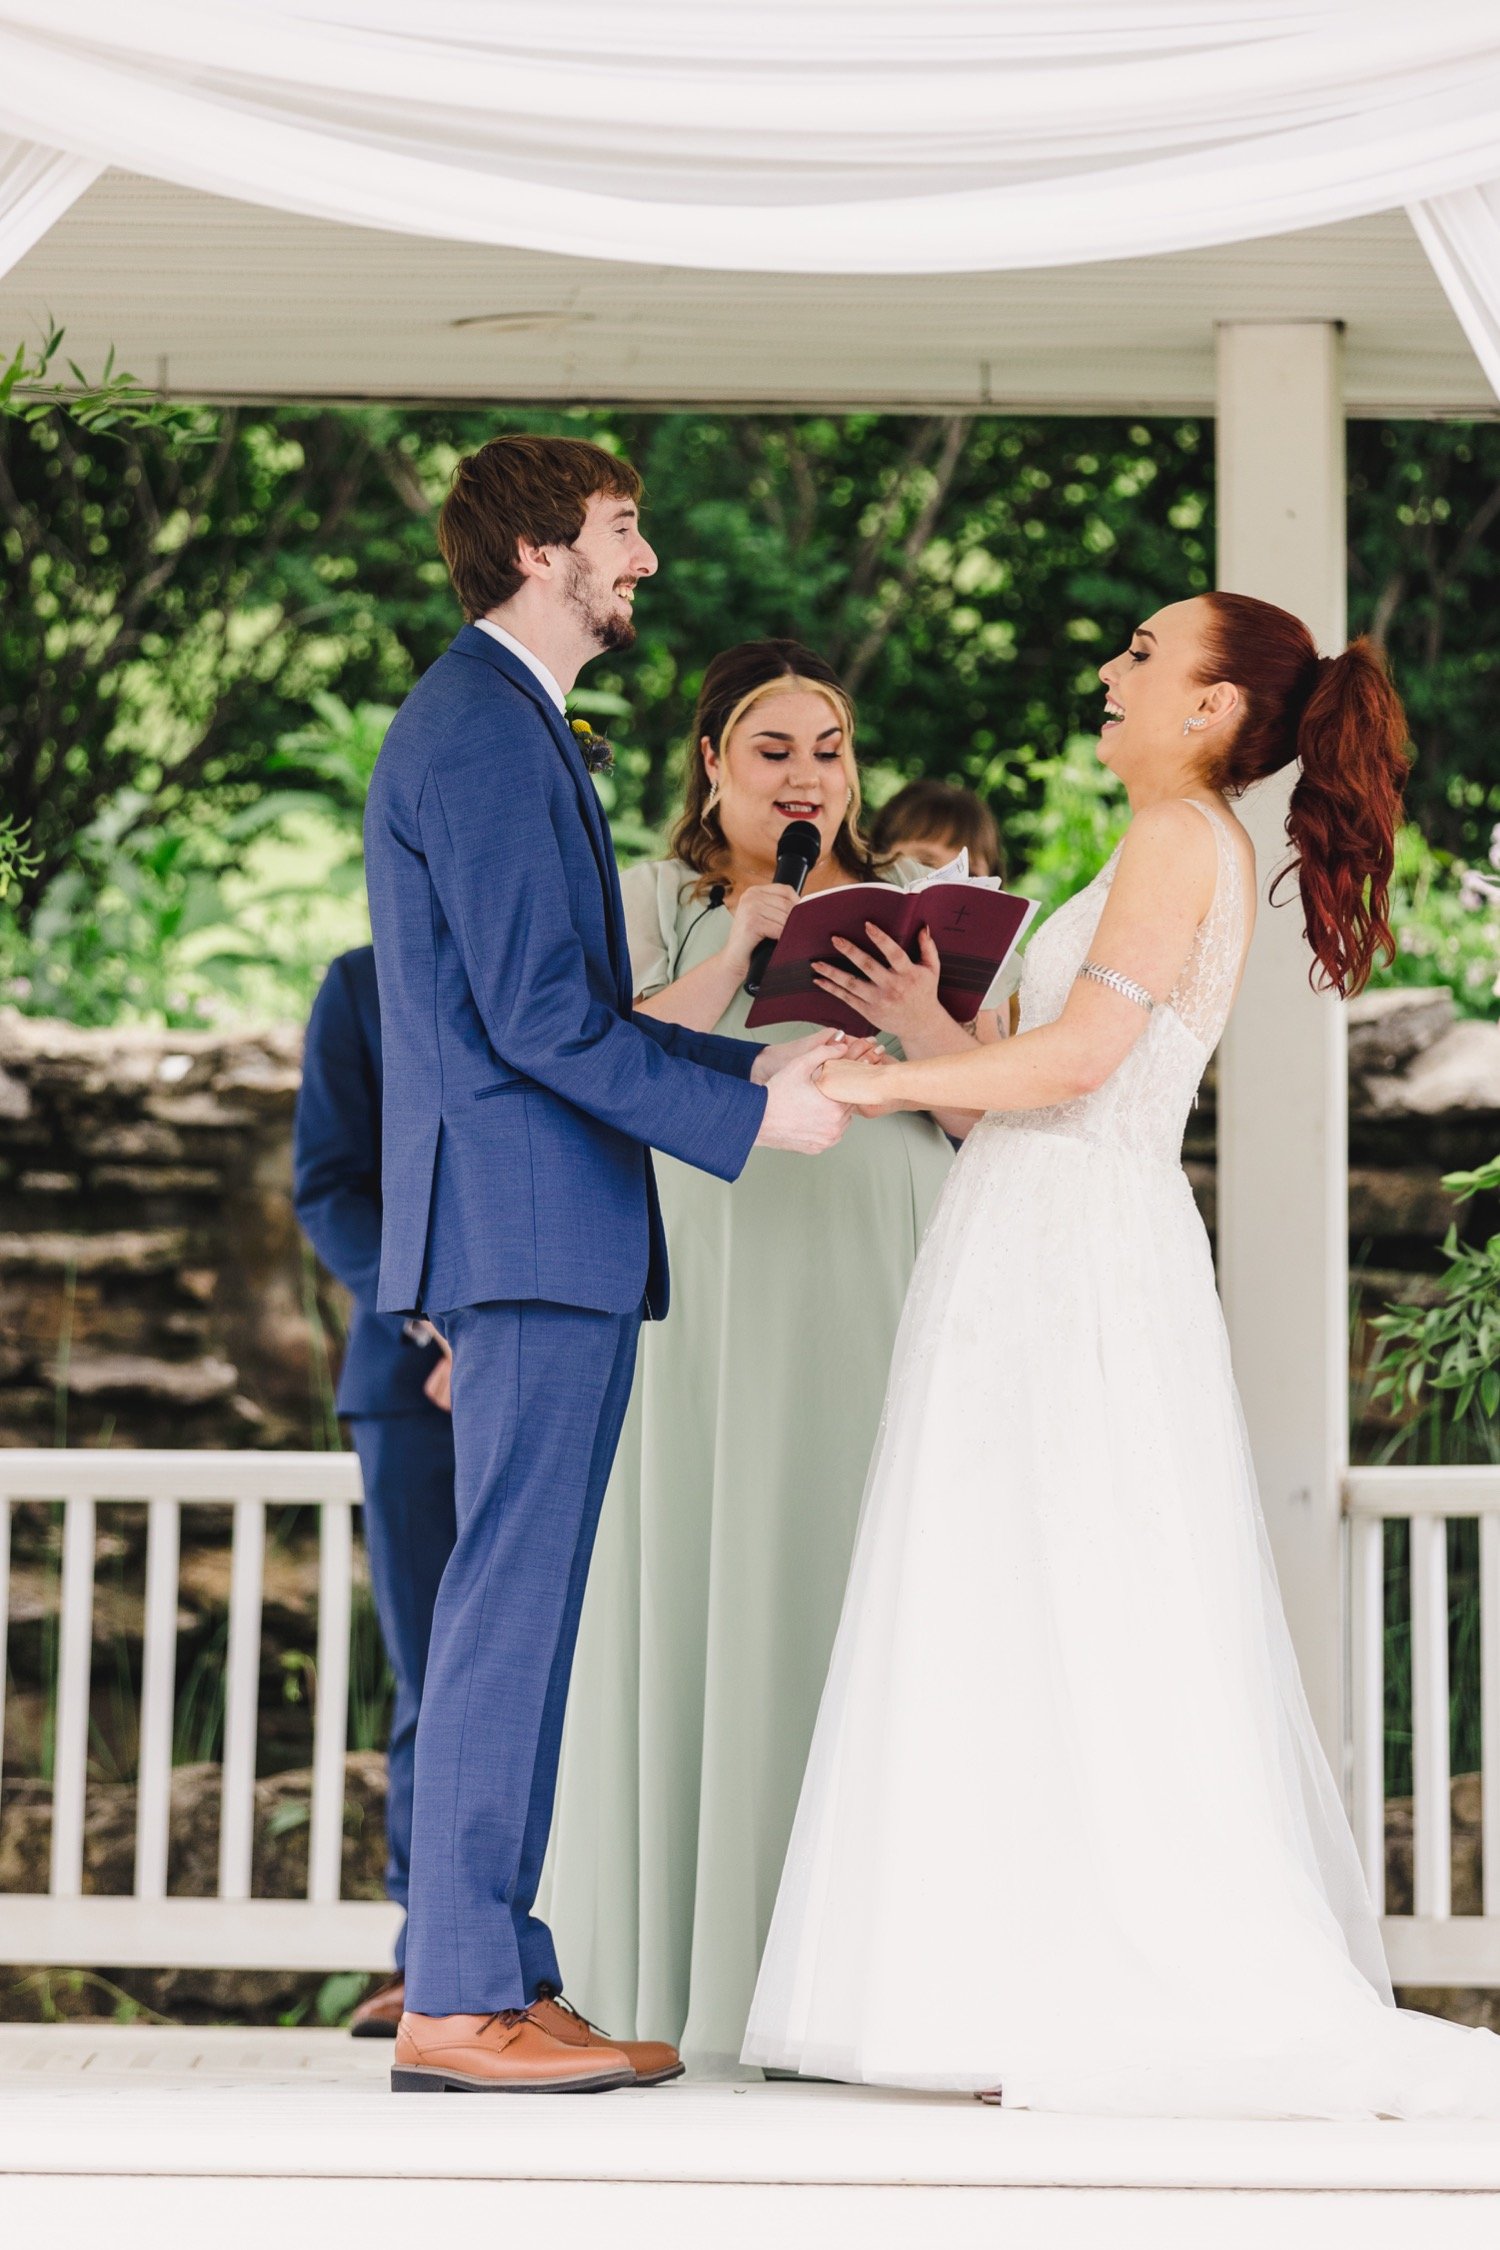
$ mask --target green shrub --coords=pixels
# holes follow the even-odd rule
[[[1075,736],[1058,757],[1040,761],[1030,770],[1033,782],[1040,780],[1040,794],[1033,806],[1010,815],[1003,823],[1006,841],[1019,865],[1013,884],[1024,896],[1037,900],[1044,916],[1099,872],[1120,839],[1128,822],[1128,806],[1119,783],[1099,761],[1095,737]]]
[[[1448,986],[1462,1014],[1488,1018],[1495,1013],[1497,979],[1500,975],[1500,918],[1488,904],[1467,904],[1463,882],[1467,863],[1433,846],[1418,827],[1408,824],[1399,832],[1391,894],[1391,923],[1398,947],[1394,963],[1378,969],[1371,983],[1376,989],[1405,986]]]

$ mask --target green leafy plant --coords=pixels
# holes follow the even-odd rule
[[[1427,1402],[1435,1409],[1450,1399],[1453,1420],[1464,1422],[1476,1406],[1487,1420],[1500,1413],[1500,1233],[1477,1245],[1460,1241],[1456,1220],[1443,1239],[1442,1254],[1448,1261],[1436,1303],[1424,1307],[1392,1305],[1370,1323],[1378,1339],[1373,1366],[1372,1396],[1395,1412],[1420,1412],[1427,1392],[1443,1395]],[[1499,1156],[1478,1170],[1445,1174],[1443,1187],[1462,1204],[1478,1194],[1500,1192]]]
[[[1037,901],[1045,915],[1099,872],[1122,835],[1129,815],[1123,789],[1100,763],[1092,737],[1074,737],[1059,755],[1037,761],[1030,777],[1037,792],[1035,803],[1005,821],[1006,837],[1018,847],[1023,863],[1016,887]]]
[[[98,2019],[100,1999],[108,2003],[110,2020],[118,2024],[129,2025],[145,2022],[155,2025],[172,2025],[177,2019],[162,2014],[100,1973],[88,1970],[65,1970],[43,1969],[20,1981],[16,1991],[34,1996],[42,2022],[53,2024]]]
[[[36,872],[40,864],[39,857],[27,851],[24,842],[25,828],[17,826],[10,818],[0,818],[0,903],[6,901],[22,881]]]
[[[38,346],[18,345],[0,374],[0,416],[34,425],[61,410],[86,431],[99,434],[152,431],[180,443],[200,443],[213,434],[215,419],[211,412],[162,397],[125,370],[116,367],[114,349],[109,349],[101,376],[92,381],[72,359],[63,362],[72,381],[60,382],[56,372],[65,332],[53,322]]]
[[[280,736],[268,762],[268,772],[275,776],[295,776],[304,787],[262,800],[266,814],[274,819],[308,804],[307,786],[350,828],[357,851],[365,800],[374,766],[395,709],[389,705],[367,702],[351,707],[331,691],[317,691],[308,698],[313,718]]]
[[[369,1584],[356,1581],[352,1594],[349,1690],[348,1747],[351,1752],[385,1749],[388,1741],[396,1686],[382,1640]],[[346,1805],[346,1820],[353,1810]]]
[[[0,961],[7,999],[27,1013],[55,1016],[86,1025],[144,1018],[182,1027],[201,1023],[206,978],[184,979],[182,946],[195,933],[230,923],[219,869],[212,863],[207,840],[179,827],[136,827],[137,803],[126,796],[107,809],[79,842],[77,859],[51,882],[27,930],[8,920],[0,929]]]
[[[172,1758],[173,1766],[216,1762],[221,1758],[226,1701],[225,1665],[227,1661],[228,1615],[219,1617],[194,1655],[176,1700]]]
[[[24,1014],[58,1018],[88,1026],[143,1020],[186,1029],[206,1028],[227,1015],[266,1012],[295,1018],[305,1014],[328,951],[306,908],[359,885],[359,859],[345,850],[343,873],[328,874],[303,848],[279,852],[292,879],[266,886],[248,884],[242,865],[247,849],[263,850],[278,820],[307,812],[307,797],[260,802],[219,823],[186,811],[157,826],[142,820],[140,797],[128,791],[102,811],[24,924],[0,902],[0,998]]]
[[[1500,915],[1489,909],[1467,863],[1434,845],[1417,825],[1408,823],[1398,832],[1392,881],[1390,919],[1397,946],[1396,959],[1380,966],[1371,982],[1375,988],[1447,985],[1461,1014],[1482,1018],[1492,1017],[1500,966]]]
[[[373,1980],[365,1974],[356,1972],[341,1972],[327,1977],[320,1985],[313,2001],[313,2012],[319,2024],[331,2028],[340,2027],[345,2023]]]

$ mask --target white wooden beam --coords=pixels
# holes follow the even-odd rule
[[[400,1908],[383,1901],[348,1901],[327,1905],[298,1900],[225,1901],[217,1898],[174,1897],[150,1901],[107,1894],[68,1898],[8,1893],[0,1896],[0,1949],[6,1962],[18,1965],[89,1964],[323,1971],[388,1970],[401,1918]]]
[[[141,1696],[138,1739],[135,1896],[144,1900],[165,1900],[168,1886],[180,1561],[180,1504],[168,1498],[149,1501]]]
[[[1344,1769],[1344,1658],[1340,1493],[1347,1456],[1347,1103],[1344,1011],[1338,1002],[1312,994],[1296,892],[1279,912],[1265,907],[1265,882],[1286,857],[1284,825],[1291,771],[1253,791],[1242,809],[1256,841],[1262,882],[1259,924],[1242,991],[1220,1058],[1218,1240],[1221,1288],[1264,1506],[1288,1617],[1315,1721],[1336,1773]],[[1324,651],[1341,649],[1346,639],[1346,522],[1340,333],[1334,323],[1221,325],[1218,349],[1218,583],[1222,588],[1268,599],[1304,618]]]
[[[219,1505],[252,1496],[271,1504],[359,1504],[363,1492],[357,1458],[353,1453],[173,1449],[107,1452],[90,1449],[0,1448],[0,1500],[52,1502],[84,1497],[101,1503],[169,1499],[188,1504]]]
[[[64,1513],[54,1749],[50,1892],[59,1899],[75,1899],[82,1896],[91,1687],[96,1539],[95,1502],[80,1495],[66,1501]]]
[[[1386,1887],[1384,1709],[1384,1523],[1377,1514],[1351,1521],[1351,1810],[1354,1832],[1369,1891],[1377,1912],[1384,1912]]]
[[[1373,1516],[1402,1521],[1425,1513],[1451,1519],[1474,1517],[1500,1519],[1500,1464],[1467,1466],[1399,1466],[1351,1468],[1344,1479],[1345,1510],[1352,1520]]]

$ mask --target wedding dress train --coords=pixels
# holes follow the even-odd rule
[[[1216,895],[1178,987],[1102,1090],[1049,1110],[987,1116],[964,1145],[925,1237],[900,1330],[844,1609],[747,2034],[745,2061],[847,2080],[936,2089],[1002,2089],[1007,2107],[1223,2117],[1500,2116],[1500,2038],[1395,2010],[1374,1914],[1342,1807],[1302,1693],[1264,1533],[1206,1239],[1179,1162],[1183,1125],[1233,997],[1245,944],[1238,851],[1226,821],[1202,806],[1218,842]],[[1115,862],[1043,927],[1029,950],[1021,997],[1023,1030],[1056,1018],[1089,951]]]

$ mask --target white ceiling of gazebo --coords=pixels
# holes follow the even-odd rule
[[[133,373],[181,394],[222,398],[559,400],[714,404],[1207,411],[1214,402],[1214,322],[1342,319],[1347,329],[1347,403],[1354,414],[1495,413],[1495,398],[1406,215],[1393,211],[1282,236],[1130,260],[972,275],[763,275],[598,261],[347,226],[108,171],[0,283],[0,341],[35,334],[50,317],[67,326],[67,350],[91,371],[111,345]]]

